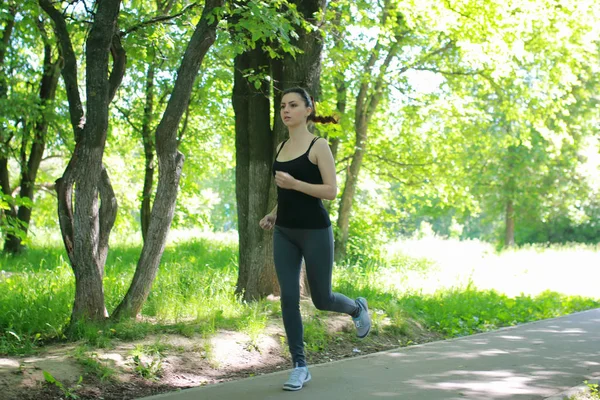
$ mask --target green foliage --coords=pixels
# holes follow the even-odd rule
[[[137,355],[132,358],[135,372],[145,379],[152,380],[158,380],[162,373],[162,361],[159,356],[150,357],[149,361],[144,361]]]
[[[597,301],[576,296],[567,296],[552,292],[545,292],[536,297],[526,296],[519,296],[515,298],[510,298],[495,291],[479,291],[469,285],[465,290],[457,289],[440,292],[430,297],[410,297],[406,299],[404,305],[413,310],[420,310],[430,328],[443,334],[447,337],[463,336],[496,329],[500,327],[555,317],[579,310],[597,307],[600,303]]]
[[[596,383],[590,383],[587,381],[584,382],[588,388],[590,392],[590,394],[596,398],[600,399],[600,391],[599,389],[600,385]]]
[[[28,352],[51,337],[60,336],[69,317],[74,293],[72,271],[58,249],[49,249],[47,256],[43,256],[44,251],[32,252],[34,257],[28,260],[27,255],[15,257],[2,256],[3,260],[3,268],[11,274],[0,279],[0,329],[4,335],[0,342],[3,352],[23,351]],[[18,336],[10,333],[18,331]]]
[[[235,2],[229,3],[227,13],[231,22],[230,31],[236,53],[240,53],[247,48],[255,48],[258,44],[273,58],[281,57],[284,52],[294,55],[299,51],[293,44],[293,40],[298,38],[296,27],[307,30],[313,28],[302,17],[296,9],[296,5],[285,0],[277,0],[266,2]],[[272,46],[264,44],[272,41]]]
[[[136,345],[134,349],[131,352],[132,358],[131,362],[136,373],[145,379],[154,380],[158,380],[162,374],[162,360],[166,355],[167,351],[173,348],[173,346],[164,344],[157,340],[153,345]],[[183,350],[179,347],[178,352]]]
[[[258,341],[259,337],[264,331],[268,323],[269,310],[265,308],[263,304],[257,303],[255,304],[250,304],[249,309],[247,314],[237,319],[237,329],[249,335],[250,339],[250,346],[258,350]]]
[[[115,369],[109,366],[107,361],[100,360],[97,353],[91,350],[89,346],[83,345],[79,345],[73,352],[73,356],[79,365],[83,366],[87,374],[91,374],[103,381],[109,380],[113,379],[116,373]]]
[[[452,269],[461,270],[466,267],[462,264],[473,257],[482,258],[473,249],[469,255],[465,247],[455,251],[461,251],[460,264],[438,266],[429,260],[391,253],[379,262],[366,265],[340,266],[334,272],[334,290],[352,298],[362,296],[368,298],[370,309],[376,314],[380,312],[388,316],[391,323],[383,328],[383,332],[405,333],[411,330],[406,323],[406,318],[423,323],[429,329],[448,337],[468,335],[526,322],[555,317],[573,312],[599,307],[600,300],[574,295],[567,295],[548,290],[536,295],[523,294],[512,297],[500,291],[509,289],[506,283],[495,282],[497,290],[480,290],[470,279],[463,286],[460,279],[451,275]],[[515,263],[526,268],[533,263],[542,262],[541,254],[551,250],[540,248],[534,253],[524,249],[498,256],[505,263]],[[583,251],[572,247],[561,249],[570,253],[569,259],[576,263],[589,263],[587,256],[583,254],[576,258]],[[425,284],[427,278],[438,274],[444,276],[443,281],[435,285],[434,289]],[[428,240],[428,252],[446,254],[448,250]],[[547,265],[548,275],[559,273],[551,265]],[[486,273],[492,273],[487,265]]]
[[[576,394],[569,397],[568,400],[596,400],[600,399],[600,395],[599,386],[597,383],[591,383],[586,380],[584,384],[586,387],[585,391]]]
[[[16,236],[23,241],[25,241],[27,237],[27,224],[9,214],[9,211],[18,207],[24,207],[31,208],[33,205],[29,198],[25,198],[18,196],[14,197],[4,194],[0,189],[0,240],[4,239],[8,235]]]
[[[331,338],[327,331],[326,326],[319,317],[314,317],[307,320],[303,321],[304,329],[304,340],[307,351],[317,353],[329,350],[328,349]]]

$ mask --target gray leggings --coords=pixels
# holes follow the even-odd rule
[[[300,295],[300,277],[302,257],[305,261],[307,276],[313,303],[317,309],[338,312],[353,315],[359,310],[356,302],[341,294],[332,292],[331,285],[333,262],[333,234],[331,226],[323,229],[294,229],[275,226],[274,233],[274,259],[276,271],[281,290],[281,304],[283,320],[288,342],[289,348],[294,366],[306,366],[303,338],[303,328],[299,305]]]

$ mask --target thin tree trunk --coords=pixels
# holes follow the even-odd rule
[[[382,62],[378,73],[375,78],[372,70],[380,58],[381,53],[384,49],[383,41],[379,40],[372,50],[369,58],[364,67],[364,80],[360,87],[355,106],[355,149],[350,166],[346,175],[346,179],[340,202],[337,225],[338,229],[337,243],[334,257],[338,261],[345,257],[349,235],[349,226],[354,197],[363,160],[366,151],[368,140],[368,127],[371,120],[383,95],[383,90],[386,83],[386,75],[387,69],[396,55],[400,48],[400,40],[398,36],[395,42],[391,43]],[[389,15],[388,2],[386,2],[381,19],[383,25]],[[367,79],[372,76],[373,82]]]
[[[216,39],[216,27],[219,22],[218,18],[214,18],[214,9],[224,5],[225,0],[207,0],[203,12],[185,52],[177,77],[173,91],[161,120],[156,130],[156,145],[159,167],[159,179],[147,234],[139,261],[129,290],[115,311],[113,317],[117,319],[125,317],[134,317],[138,315],[151,290],[166,243],[167,235],[173,218],[184,157],[178,150],[178,127],[184,112],[188,106],[194,81],[198,73],[204,57]]]
[[[0,43],[0,99],[6,99],[8,90],[5,75],[4,63],[6,52],[9,46],[15,22],[16,7],[12,2],[8,9],[8,17],[4,26]],[[3,124],[0,124],[0,191],[6,195],[11,195],[12,193],[8,168],[8,151],[4,148],[9,146],[10,138],[3,128]],[[15,208],[11,204],[11,210],[8,210],[8,214],[13,217],[17,216]],[[0,217],[4,218],[4,211],[0,209]]]
[[[347,71],[343,70],[335,69],[333,80],[336,92],[336,113],[341,117],[345,114],[347,103],[347,86],[344,75]],[[342,27],[339,31],[334,31],[333,38],[333,45],[336,50],[341,52],[344,45],[343,38],[346,32]],[[335,161],[337,158],[337,154],[340,141],[339,137],[329,138],[330,147]],[[343,11],[339,5],[335,12],[335,17],[332,22],[333,26],[338,28],[342,26],[342,21]],[[328,211],[331,206],[331,201],[328,204]]]
[[[339,229],[339,236],[336,238],[338,241],[335,251],[335,258],[338,262],[346,256],[346,249],[349,236],[349,224],[353,201],[357,186],[358,181],[358,177],[366,149],[367,137],[367,128],[365,123],[356,130],[356,142],[355,149],[350,166],[347,171],[345,183],[340,202],[337,225]]]
[[[347,89],[345,81],[342,77],[334,77],[334,82],[336,90],[336,111],[339,116],[343,116],[346,112],[347,98]],[[329,144],[334,160],[337,160],[337,155],[340,142],[340,137],[331,137],[333,138],[328,138]],[[325,206],[329,214],[330,213],[334,200],[324,202]]]
[[[144,150],[145,160],[144,183],[142,191],[142,201],[140,207],[140,217],[142,238],[145,242],[151,217],[152,201],[151,202],[154,179],[155,165],[155,144],[152,135],[152,125],[154,118],[154,81],[155,71],[157,67],[155,54],[148,66],[146,77],[145,96],[145,102],[143,115],[142,132],[142,139]],[[172,8],[174,4],[174,0],[168,0],[164,1],[158,0],[156,2],[158,15],[166,15]]]
[[[142,200],[140,212],[142,235],[145,242],[147,233],[151,215],[151,197],[153,185],[155,160],[154,159],[154,141],[151,134],[151,126],[153,118],[154,89],[154,81],[155,65],[153,59],[149,64],[146,79],[146,89],[145,93],[146,97],[142,129],[142,136],[145,158],[145,163],[144,184],[142,194]]]
[[[45,148],[48,125],[47,105],[54,100],[60,71],[58,65],[60,61],[52,62],[52,48],[45,34],[44,28],[41,24],[39,28],[44,38],[44,56],[43,73],[41,81],[39,97],[41,106],[44,110],[40,118],[34,125],[34,137],[29,150],[29,159],[24,159],[27,152],[25,142],[22,149],[23,159],[21,165],[21,171],[20,194],[21,198],[27,198],[33,201],[35,181]],[[23,248],[21,236],[8,234],[4,246],[4,251],[13,254],[20,252]],[[24,231],[27,232],[31,217],[31,207],[24,206],[20,206],[16,218],[20,221]]]
[[[2,32],[2,36],[0,42],[0,98],[5,98],[7,94],[7,84],[5,79],[4,64],[7,49],[9,48],[11,38],[15,23],[16,10],[16,6],[12,3],[8,8],[8,15]]]
[[[347,103],[347,86],[345,81],[341,78],[334,79],[336,91],[336,113],[341,116],[345,115],[346,111]],[[340,137],[336,137],[329,140],[332,153],[335,159],[337,159],[337,154],[339,146],[340,141]]]

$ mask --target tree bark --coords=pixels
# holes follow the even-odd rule
[[[336,111],[339,116],[343,116],[346,112],[347,100],[347,88],[346,83],[342,77],[335,77],[334,82],[336,90]],[[331,137],[333,138],[328,138],[329,144],[334,160],[338,161],[337,160],[337,155],[340,142],[340,137]],[[331,209],[334,203],[334,200],[324,202],[328,213],[331,213]]]
[[[73,254],[76,283],[75,299],[71,319],[72,325],[81,319],[101,320],[108,316],[105,306],[103,288],[104,263],[110,234],[116,213],[116,201],[113,197],[103,198],[112,192],[106,171],[103,166],[102,162],[108,127],[108,109],[112,89],[109,81],[108,66],[113,37],[116,33],[116,22],[120,7],[120,0],[105,0],[99,4],[86,44],[86,122],[82,132],[82,137],[77,146],[80,154],[67,168],[72,167],[72,175],[66,170],[65,176],[72,177],[75,186],[74,235],[74,250]],[[99,195],[103,203],[99,207]]]
[[[155,144],[152,135],[152,126],[154,119],[154,81],[155,71],[157,67],[155,54],[148,66],[146,75],[145,92],[145,102],[143,114],[142,131],[142,140],[144,149],[145,161],[144,183],[142,191],[142,199],[140,207],[140,216],[142,237],[145,242],[151,217],[152,195],[155,167]],[[174,0],[167,0],[165,1],[157,0],[157,14],[165,16],[168,14],[174,5]],[[183,124],[187,124],[187,117]]]
[[[70,121],[74,132],[76,141],[79,141],[82,133],[84,122],[83,118],[84,116],[83,107],[78,87],[79,82],[78,75],[77,59],[73,47],[64,16],[61,12],[55,8],[50,0],[38,0],[39,5],[49,16],[52,20],[54,25],[55,34],[58,41],[62,58],[64,63],[61,72],[65,86],[69,108]]]
[[[155,68],[154,59],[149,63],[146,78],[146,87],[145,94],[146,98],[142,128],[142,136],[145,158],[145,163],[144,184],[142,194],[142,199],[140,212],[142,236],[145,242],[147,233],[151,217],[151,197],[153,185],[155,157],[154,141],[151,134],[151,127],[153,119],[154,87],[154,78]]]
[[[10,41],[15,24],[16,6],[12,2],[8,9],[8,17],[2,31],[2,36],[0,42],[0,98],[4,100],[7,96],[7,84],[5,76],[5,72],[4,63],[6,52],[10,44]],[[3,124],[0,124],[0,191],[6,195],[11,195],[12,193],[8,168],[8,146],[10,139],[3,128]],[[15,218],[17,213],[15,207],[11,205],[11,209],[7,211],[11,217]],[[0,209],[0,217],[4,218],[4,211]]]
[[[243,76],[243,71],[250,69],[257,71],[268,70],[270,61],[267,54],[259,46],[236,56],[234,62],[234,84],[232,101],[236,117],[235,123],[236,139],[236,193],[238,216],[239,246],[239,270],[236,291],[242,294],[244,299],[248,301],[259,299],[274,291],[274,283],[271,274],[267,273],[266,266],[272,258],[272,246],[267,238],[269,234],[262,230],[258,224],[259,220],[269,211],[269,200],[268,195],[272,180],[271,165],[273,155],[272,136],[270,125],[270,84],[264,79],[258,89]]]
[[[42,115],[39,120],[34,123],[34,135],[33,140],[29,149],[25,149],[25,142],[21,152],[24,155],[29,153],[29,158],[22,161],[21,168],[20,195],[23,198],[27,198],[33,201],[34,191],[34,187],[39,167],[44,153],[46,141],[46,136],[49,124],[46,111],[48,103],[52,102],[55,97],[58,80],[60,74],[59,61],[52,62],[52,48],[44,32],[44,27],[40,24],[39,28],[44,40],[44,63],[39,95],[40,103],[43,109]],[[4,246],[4,251],[8,253],[15,254],[23,250],[22,239],[20,236],[8,234]],[[32,211],[30,207],[20,206],[16,216],[17,220],[20,221],[24,231],[27,233]]]
[[[178,150],[178,127],[184,112],[188,106],[194,82],[204,57],[216,39],[216,28],[219,21],[213,14],[214,9],[224,5],[225,0],[207,0],[201,17],[187,47],[179,70],[173,91],[155,134],[159,169],[159,178],[146,239],[142,251],[130,288],[122,301],[116,309],[113,316],[116,319],[127,317],[134,317],[138,315],[151,290],[165,246],[168,232],[173,218],[184,157]]]
[[[6,51],[9,47],[12,34],[15,25],[16,7],[13,3],[8,8],[8,17],[2,32],[2,37],[0,41],[0,96],[5,97],[7,93],[7,88],[4,73],[4,62],[6,54]]]
[[[116,199],[102,161],[108,126],[108,106],[120,83],[125,69],[124,52],[115,38],[117,31],[117,19],[120,7],[120,0],[106,0],[99,3],[85,46],[86,56],[86,118],[84,123],[82,105],[77,86],[77,63],[64,17],[48,0],[39,0],[40,7],[52,18],[65,63],[62,72],[66,87],[72,126],[75,134],[76,144],[75,150],[62,177],[57,181],[58,211],[63,239],[75,276],[75,297],[70,323],[71,329],[79,320],[101,320],[108,317],[104,302],[103,283],[104,268],[108,247],[108,240],[116,215]],[[113,67],[109,78],[109,59],[111,51],[113,55]]]

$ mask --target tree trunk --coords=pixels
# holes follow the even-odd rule
[[[8,9],[8,17],[2,31],[2,36],[0,42],[0,99],[6,99],[7,95],[7,83],[5,77],[5,72],[4,63],[6,51],[9,46],[15,22],[16,8],[14,4],[11,4]],[[0,124],[0,191],[6,195],[11,195],[12,191],[10,187],[10,183],[8,167],[8,143],[10,140],[5,132],[2,124]],[[8,210],[8,214],[14,218],[16,215],[16,211],[12,205],[12,209]],[[4,211],[0,209],[0,217],[4,218]]]
[[[35,181],[45,148],[46,140],[46,136],[49,124],[47,116],[47,105],[54,100],[60,71],[58,67],[59,61],[52,63],[52,48],[45,35],[43,26],[40,26],[40,30],[45,39],[44,54],[43,75],[41,81],[39,97],[41,106],[44,110],[41,117],[34,125],[34,138],[29,151],[29,159],[22,163],[21,168],[20,197],[27,198],[33,201]],[[4,251],[13,254],[20,252],[23,248],[21,237],[16,235],[8,234],[4,246]],[[20,206],[16,218],[20,221],[26,234],[31,217],[31,208],[26,206]],[[21,153],[26,154],[28,149],[23,148]]]
[[[335,83],[336,93],[336,112],[341,116],[345,115],[346,111],[347,101],[347,87],[346,83],[343,79],[338,77],[334,79]],[[330,139],[330,147],[335,160],[337,158],[337,154],[340,141],[340,138],[337,137]]]
[[[280,294],[274,266],[272,243],[272,231],[263,231],[258,225],[258,221],[275,206],[277,197],[276,187],[273,183],[271,170],[275,147],[285,138],[287,131],[279,116],[279,106],[282,92],[289,87],[300,86],[307,88],[317,100],[320,92],[319,83],[321,68],[320,56],[324,45],[319,31],[307,33],[300,29],[298,40],[294,44],[302,49],[303,53],[297,54],[295,59],[287,54],[281,60],[271,60],[260,50],[249,51],[237,57],[235,67],[236,75],[233,99],[236,118],[236,192],[238,205],[239,257],[239,269],[237,292],[243,293],[246,300],[252,300],[264,297],[270,294]],[[270,68],[274,86],[273,113],[275,117],[273,123],[273,131],[270,130],[269,84],[265,82],[258,91],[239,73],[248,68],[257,70]],[[325,0],[311,1],[294,1],[300,11],[308,21],[325,6]],[[308,286],[305,273],[303,270],[301,284],[302,294],[308,295]]]
[[[0,97],[5,97],[7,93],[7,84],[5,80],[4,63],[6,52],[10,44],[10,42],[15,23],[16,10],[16,6],[12,3],[8,8],[8,13],[4,27],[2,32],[2,36],[0,42]]]
[[[401,47],[397,37],[397,41],[391,43],[381,64],[377,76],[373,77],[372,69],[379,60],[383,49],[382,41],[378,40],[370,55],[369,59],[364,67],[364,80],[361,85],[356,99],[355,110],[355,122],[354,126],[356,135],[355,144],[355,149],[350,166],[347,173],[339,209],[337,225],[339,229],[337,239],[338,243],[335,252],[335,259],[338,261],[345,258],[349,233],[349,223],[360,170],[367,146],[369,124],[383,95],[383,90],[386,83],[386,71]],[[387,18],[389,9],[385,8],[381,17],[383,25]],[[339,91],[344,87],[338,86],[338,101],[346,102]]]
[[[257,223],[269,211],[268,194],[272,184],[271,165],[273,155],[272,134],[270,127],[270,84],[264,79],[258,89],[243,76],[243,71],[250,69],[261,72],[269,68],[269,58],[259,45],[255,48],[236,56],[234,63],[234,84],[232,101],[235,113],[236,147],[236,192],[238,216],[239,244],[239,271],[236,291],[243,294],[245,301],[255,300],[273,292],[275,282],[265,268],[268,260],[272,259],[272,245],[268,239],[271,235],[262,230]]]
[[[204,57],[216,39],[216,28],[219,21],[214,15],[214,9],[224,5],[225,0],[207,0],[202,14],[186,50],[179,70],[173,91],[161,120],[156,130],[156,146],[159,168],[159,179],[147,234],[139,261],[129,290],[115,311],[113,317],[117,319],[125,317],[134,317],[138,315],[151,290],[166,243],[167,235],[173,218],[184,157],[178,150],[178,127],[184,112],[188,106],[194,82]]]
[[[112,228],[116,214],[116,198],[101,198],[101,206],[98,197],[113,191],[100,186],[110,185],[107,174],[102,164],[102,160],[108,127],[109,81],[108,66],[110,50],[120,6],[120,0],[104,0],[99,6],[86,43],[86,110],[86,123],[82,133],[82,138],[76,147],[80,154],[74,154],[75,162],[68,165],[65,175],[69,177],[72,167],[72,176],[75,186],[74,237],[73,268],[75,272],[76,288],[71,324],[75,323],[80,319],[100,320],[108,316],[105,308],[103,288],[104,263],[108,245],[108,237]]]
[[[155,65],[153,59],[148,66],[146,81],[146,89],[145,93],[146,97],[142,129],[142,136],[145,158],[145,165],[144,184],[142,194],[142,200],[140,212],[142,236],[145,242],[147,233],[151,215],[151,197],[153,185],[154,173],[154,142],[151,133],[151,126],[153,118],[154,88],[154,79]]]
[[[336,90],[336,111],[339,116],[343,116],[346,112],[347,98],[347,90],[345,80],[341,77],[335,77],[334,82]],[[334,160],[337,160],[337,155],[340,142],[340,138],[338,137],[328,138],[330,147]],[[328,212],[331,213],[331,209],[334,202],[334,200],[325,202],[325,206]]]
[[[353,201],[358,181],[358,177],[366,149],[367,137],[367,128],[366,123],[357,124],[356,133],[356,142],[355,149],[350,166],[346,174],[346,178],[339,209],[337,225],[339,229],[339,236],[336,238],[338,241],[335,251],[335,257],[336,261],[342,260],[346,255],[346,251],[349,234],[349,224]]]
[[[515,247],[515,225],[514,214],[513,201],[509,199],[506,204],[505,227],[505,247]]]
[[[72,126],[75,133],[76,143],[75,151],[62,177],[57,181],[58,213],[63,239],[75,276],[75,297],[70,324],[71,329],[79,320],[101,320],[107,317],[104,301],[103,282],[104,267],[108,250],[108,239],[116,217],[116,200],[109,178],[102,161],[108,126],[108,106],[120,83],[125,70],[125,55],[116,36],[120,0],[106,0],[99,3],[86,43],[86,124],[81,128],[83,114],[82,104],[77,87],[77,63],[64,16],[49,0],[39,0],[39,4],[54,22],[55,30],[65,62],[62,73],[67,91]],[[110,78],[108,64],[112,49],[113,65]]]

